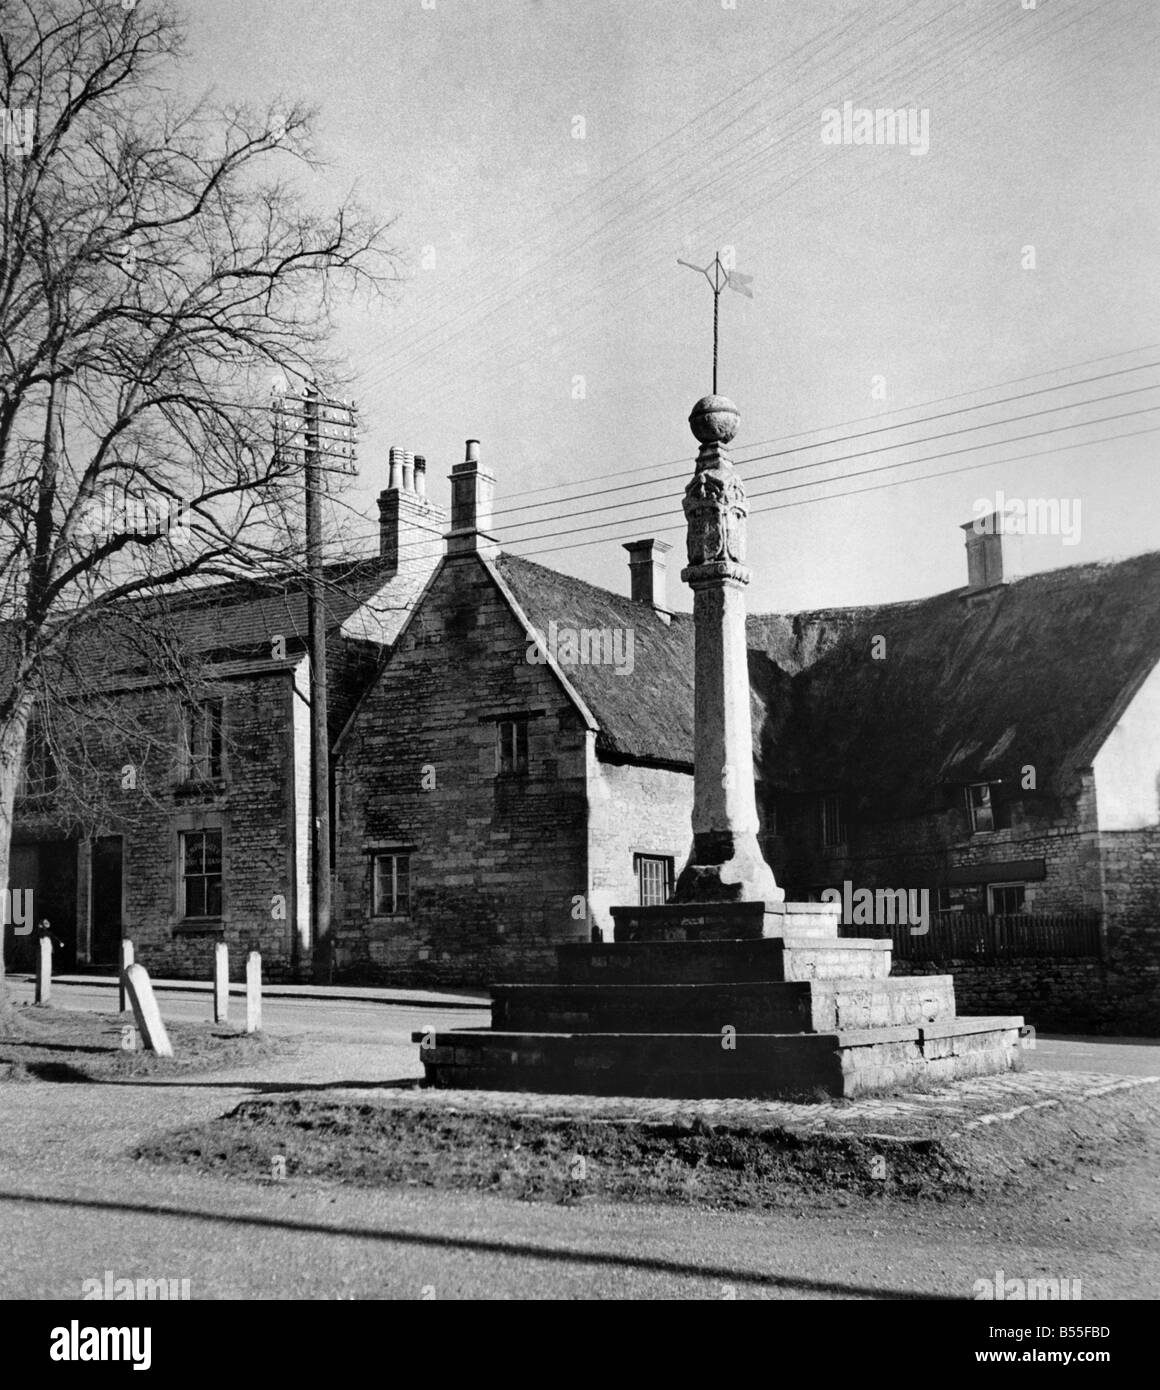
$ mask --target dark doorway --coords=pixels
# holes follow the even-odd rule
[[[38,845],[39,869],[35,913],[37,922],[47,917],[51,925],[51,935],[59,944],[54,949],[53,969],[56,974],[74,969],[77,961],[77,924],[76,909],[77,887],[77,842],[73,840],[43,841]]]
[[[120,835],[97,838],[92,845],[91,868],[91,918],[90,963],[97,965],[118,964],[122,929],[122,887],[123,843]]]
[[[14,914],[10,911],[4,914],[6,923],[4,927],[4,960],[6,969],[15,973],[34,970],[36,948],[35,925],[36,892],[38,881],[38,854],[36,845],[13,844],[10,851],[9,872],[10,894],[20,894],[21,913],[26,913],[30,920],[18,924],[12,918]]]

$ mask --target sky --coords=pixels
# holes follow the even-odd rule
[[[1035,571],[1160,548],[1155,461],[1160,433],[1160,88],[1157,73],[1160,6],[1150,0],[397,0],[200,0],[186,9],[190,40],[182,82],[222,102],[304,102],[318,109],[313,146],[327,168],[293,176],[306,203],[326,208],[349,192],[391,223],[401,279],[384,302],[342,305],[338,334],[365,429],[352,492],[367,553],[391,444],[427,455],[431,494],[448,503],[447,474],[473,437],[497,479],[496,530],[505,549],[627,593],[626,541],[653,535],[670,542],[670,604],[692,606],[678,575],[683,549],[682,490],[697,454],[686,417],[711,384],[713,294],[704,278],[676,261],[708,265],[717,251],[752,279],[753,298],[722,293],[719,388],[742,412],[732,454],[750,494],[751,611],[782,611],[913,598],[966,583],[962,525],[1003,498],[1059,502],[1062,533],[1023,537],[1021,565]],[[912,145],[823,139],[846,101],[857,109],[912,111]]]

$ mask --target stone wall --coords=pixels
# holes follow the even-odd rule
[[[589,876],[589,917],[607,941],[612,939],[611,905],[633,905],[639,900],[634,857],[640,853],[672,859],[675,878],[687,860],[692,841],[691,822],[693,783],[692,773],[630,764],[614,764],[594,758],[590,761]]]
[[[215,784],[197,787],[179,784],[176,777],[179,718],[173,699],[154,690],[121,696],[123,726],[142,729],[144,736],[105,750],[109,805],[87,833],[123,836],[124,932],[134,941],[137,959],[155,976],[211,979],[214,945],[221,939],[229,945],[232,977],[242,979],[246,951],[262,950],[264,975],[272,979],[292,978],[297,964],[293,941],[296,895],[294,800],[296,784],[291,670],[272,666],[268,670],[215,681],[215,690],[224,703],[224,777]],[[179,909],[179,833],[202,828],[223,830],[223,913],[217,924],[185,925]],[[77,957],[82,965],[88,958],[91,919],[87,877],[88,845],[78,840]],[[29,843],[57,834],[47,807],[27,800],[16,807],[16,839]],[[138,785],[122,787],[122,769],[132,767]]]
[[[1103,832],[1100,837],[1104,875],[1106,940],[1112,993],[1123,1031],[1160,1035],[1160,827],[1137,830]]]
[[[528,636],[477,555],[447,561],[347,731],[336,759],[337,842],[335,924],[340,978],[415,984],[481,985],[493,980],[527,981],[552,975],[556,943],[589,938],[584,903],[587,884],[587,812],[586,779],[589,733],[550,668],[527,663]],[[393,849],[410,854],[411,903],[406,915],[375,918],[372,908],[372,854]],[[501,716],[528,715],[528,770],[526,776],[497,776],[497,724]]]
[[[1103,964],[1097,958],[1023,958],[985,964],[963,958],[934,961],[904,961],[893,958],[892,976],[907,976],[952,974],[958,1015],[1021,1015],[1040,1032],[1116,1032],[1120,1025]]]

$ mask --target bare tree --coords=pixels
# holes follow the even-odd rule
[[[382,226],[348,202],[326,217],[304,211],[282,176],[296,161],[310,166],[308,112],[178,105],[164,87],[184,44],[179,19],[165,3],[122,4],[99,0],[0,0],[0,92],[3,205],[0,246],[0,887],[7,885],[14,803],[33,709],[107,617],[136,607],[129,602],[298,563],[300,472],[272,447],[268,409],[271,372],[314,377],[326,391],[339,383],[332,341],[334,295],[364,289],[376,292],[396,274]],[[164,662],[167,643],[154,634],[152,660]]]

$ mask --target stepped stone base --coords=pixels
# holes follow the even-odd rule
[[[560,984],[493,986],[492,1029],[415,1034],[429,1084],[441,1087],[633,1096],[776,1098],[853,1096],[926,1078],[938,1082],[1008,1070],[1018,1057],[1021,1017],[957,1018],[951,976],[890,977],[890,941],[837,937],[838,905],[716,903],[613,909],[617,941],[558,947]]]

